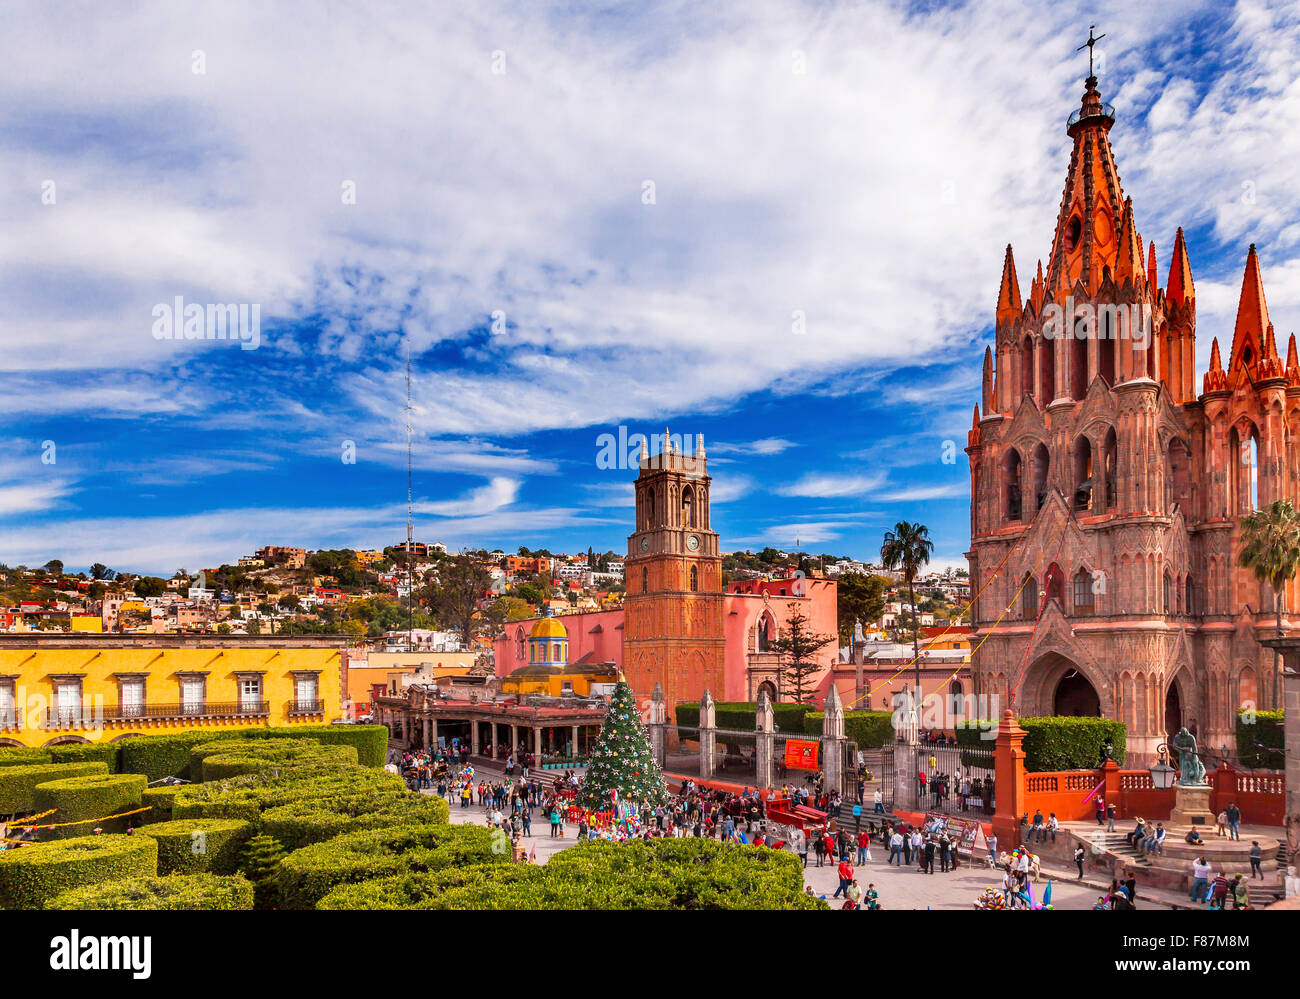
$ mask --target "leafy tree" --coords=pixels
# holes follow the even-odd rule
[[[495,601],[494,606],[500,609],[502,621],[515,621],[525,619],[531,616],[532,612],[527,602],[516,596],[505,595]]]
[[[110,580],[114,578],[115,574],[110,568],[101,563],[94,563],[90,568],[90,574],[94,580]]]
[[[166,581],[157,577],[142,577],[134,581],[133,589],[136,595],[142,598],[161,596],[167,589]]]
[[[888,582],[884,577],[859,573],[844,573],[838,579],[838,632],[842,641],[846,643],[852,640],[855,620],[866,624],[879,620],[883,613]]]
[[[1278,637],[1282,637],[1282,612],[1286,584],[1295,577],[1300,561],[1300,515],[1288,500],[1278,500],[1241,518],[1240,522],[1243,546],[1239,554],[1239,565],[1252,571],[1257,580],[1268,584],[1273,588]],[[1274,649],[1273,704],[1278,707],[1278,679],[1280,675],[1280,651]]]
[[[551,589],[549,584],[539,579],[517,585],[515,589],[515,595],[528,603],[538,606],[545,604],[551,597]]]
[[[61,560],[55,559],[51,559],[45,563],[43,568],[48,572],[57,575],[63,574],[64,564]]]
[[[934,546],[924,525],[901,521],[896,524],[894,530],[886,532],[881,551],[882,566],[887,570],[901,572],[908,587],[910,607],[915,608],[914,581],[921,568],[928,563]],[[917,723],[919,727],[921,707],[920,696],[919,635],[914,616],[912,622],[916,692]]]
[[[804,703],[805,687],[810,697],[812,693],[811,684],[812,676],[824,667],[816,659],[817,653],[827,645],[834,641],[834,636],[811,633],[808,620],[801,608],[796,607],[787,620],[785,629],[771,644],[771,648],[779,657],[783,665],[783,676],[793,688],[796,703]]]
[[[254,635],[259,635],[261,632],[261,622],[255,618],[248,621],[246,627],[247,634]]]
[[[432,597],[431,604],[440,620],[461,633],[462,642],[468,647],[481,627],[491,624],[491,620],[481,614],[481,602],[492,586],[492,579],[487,569],[466,559],[456,559],[442,569],[440,585]]]

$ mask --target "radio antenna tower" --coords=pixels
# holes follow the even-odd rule
[[[413,491],[412,487],[413,475],[412,447],[413,433],[412,419],[411,360],[410,339],[408,334],[407,340],[406,375],[406,395],[405,426],[408,455],[408,492],[407,499],[408,515],[406,529],[406,558],[408,597],[408,652],[414,650],[413,639]]]

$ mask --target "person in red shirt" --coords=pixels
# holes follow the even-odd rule
[[[870,842],[870,833],[866,830],[860,830],[857,837],[857,864],[860,866],[867,862]]]
[[[842,894],[846,893],[848,888],[854,877],[854,869],[847,859],[842,859],[838,866],[837,871],[839,878],[839,885],[833,897],[838,897]]]

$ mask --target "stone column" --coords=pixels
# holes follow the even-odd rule
[[[708,779],[713,777],[715,770],[716,732],[716,715],[715,704],[709,692],[706,688],[701,699],[699,710],[700,775],[702,779]]]
[[[427,714],[423,719],[423,743],[425,749],[429,749],[432,745],[430,740],[431,728],[431,719]]]
[[[836,687],[832,682],[825,701],[823,722],[822,745],[824,783],[827,790],[839,790],[844,793],[843,749],[845,744],[843,707]]]
[[[512,755],[516,755],[518,752],[519,741],[518,732],[518,726],[513,723],[510,726],[511,749],[510,750]]]
[[[532,730],[534,738],[534,753],[536,766],[540,769],[542,761],[542,726],[534,726]]]
[[[491,755],[494,760],[498,758],[498,727],[497,723],[494,719],[491,723],[490,744]]]
[[[1019,846],[1020,822],[1025,794],[1025,755],[1022,746],[1026,733],[1017,723],[1009,707],[1004,712],[998,731],[995,748],[995,812],[992,823],[1000,850]]]
[[[439,733],[438,732],[438,723],[436,717],[432,717],[430,723],[431,726],[429,747],[436,747],[438,742]]]
[[[654,758],[661,768],[665,766],[666,754],[666,708],[665,697],[661,684],[657,681],[652,693],[650,708],[650,716],[647,728]]]
[[[471,727],[471,754],[476,756],[480,754],[480,734],[477,719],[471,719],[470,723]]]
[[[774,716],[772,706],[765,690],[760,693],[756,713],[756,786],[763,789],[771,788],[773,780],[774,727]]]
[[[572,740],[572,745],[570,755],[576,756],[580,753],[579,744],[579,726],[575,724],[571,726]]]

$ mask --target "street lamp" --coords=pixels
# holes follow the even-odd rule
[[[1157,748],[1158,758],[1157,764],[1151,767],[1149,771],[1151,775],[1154,789],[1167,790],[1173,786],[1178,772],[1168,764],[1167,753],[1167,746],[1162,742]]]

